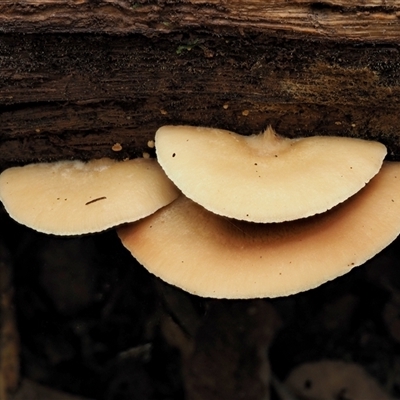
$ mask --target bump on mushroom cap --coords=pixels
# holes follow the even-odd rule
[[[156,132],[156,150],[159,163],[169,177],[187,197],[214,213],[236,219],[257,222],[280,222],[302,218],[326,211],[355,194],[380,170],[387,148],[381,143],[352,138],[319,136],[296,139],[289,139],[278,136],[271,127],[260,135],[244,136],[221,129],[185,126],[163,126]]]

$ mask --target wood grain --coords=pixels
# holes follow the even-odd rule
[[[396,0],[324,0],[320,1],[306,0],[274,0],[270,1],[258,0],[185,0],[178,1],[152,0],[21,0],[17,1],[3,0],[0,5],[0,32],[43,33],[79,32],[92,33],[105,32],[115,34],[142,33],[148,35],[173,32],[183,29],[216,29],[222,32],[244,32],[248,31],[267,32],[294,38],[305,36],[310,38],[351,41],[376,42],[400,42],[400,2]]]
[[[281,134],[291,137],[315,135],[341,135],[379,140],[387,144],[393,159],[400,156],[399,114],[400,92],[400,54],[398,45],[355,45],[272,38],[265,35],[223,36],[191,31],[151,38],[139,34],[123,36],[93,35],[29,35],[9,34],[0,36],[0,159],[3,167],[10,164],[71,158],[87,159],[105,156],[117,158],[134,157],[151,150],[146,145],[159,127],[166,124],[183,124],[222,127],[245,135],[260,132],[270,124]],[[116,142],[122,144],[122,151],[116,152],[111,149]]]
[[[116,0],[3,0],[0,4],[0,169],[12,164],[73,158],[84,159],[106,156],[116,158],[136,157],[145,152],[155,153],[147,145],[158,128],[165,124],[188,124],[226,128],[245,135],[260,132],[270,124],[281,134],[289,136],[340,135],[379,140],[388,145],[391,159],[400,159],[399,113],[400,93],[400,2],[396,0],[335,0],[314,2],[303,0],[232,0],[150,1]],[[121,152],[112,150],[115,143],[121,143]]]

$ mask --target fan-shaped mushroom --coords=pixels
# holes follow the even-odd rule
[[[218,298],[246,298],[273,297],[289,295],[313,288],[344,274],[372,257],[395,239],[400,231],[400,163],[385,163],[380,173],[363,189],[345,202],[326,212],[312,217],[283,223],[260,224],[234,220],[213,214],[183,196],[154,214],[140,221],[120,227],[118,233],[122,242],[135,258],[151,272],[165,281],[196,295]]]
[[[10,216],[19,222],[41,232],[62,235],[74,235],[101,231],[119,224],[133,221],[145,217],[174,200],[178,195],[178,191],[166,176],[156,161],[148,159],[137,159],[121,162],[103,158],[85,163],[80,161],[66,161],[34,164],[7,169],[0,176],[0,199]]]
[[[386,153],[385,146],[377,142],[341,137],[324,137],[320,136],[296,139],[289,139],[278,136],[270,127],[262,135],[243,136],[225,130],[186,126],[163,126],[156,132],[156,148],[158,160],[168,176],[186,196],[214,213],[237,219],[256,222],[279,222],[297,219],[323,212],[342,202],[357,192],[379,171]]]

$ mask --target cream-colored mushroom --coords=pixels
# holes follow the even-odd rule
[[[377,142],[341,137],[315,137],[296,139],[289,139],[278,136],[270,127],[263,134],[245,137],[225,130],[186,126],[163,126],[156,132],[156,149],[158,160],[168,176],[186,196],[214,213],[236,219],[257,222],[279,222],[297,219],[323,212],[342,202],[357,192],[379,171],[386,153],[385,146]]]
[[[312,399],[325,400],[338,399],[365,400],[395,400],[381,388],[376,380],[366,372],[362,366],[355,363],[349,363],[338,360],[321,360],[319,361],[305,363],[292,370],[286,381],[286,385],[293,391],[296,398],[303,399]]]
[[[285,296],[314,288],[347,272],[368,260],[394,240],[400,232],[400,163],[385,163],[380,173],[361,191],[343,203],[325,213],[299,220],[281,223],[259,224],[233,220],[213,214],[183,196],[151,216],[140,221],[120,227],[118,234],[124,245],[140,263],[152,273],[167,282],[199,296],[218,298],[253,298]]]
[[[7,169],[0,176],[0,199],[9,215],[20,223],[41,232],[59,235],[75,235],[101,231],[122,223],[134,221],[149,215],[174,200],[180,194],[155,160],[145,159],[137,159],[121,162],[105,158],[84,163],[80,161],[66,161],[34,164]]]

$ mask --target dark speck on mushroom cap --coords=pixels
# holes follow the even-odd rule
[[[65,161],[54,163],[34,164],[6,170],[0,176],[0,198],[9,214],[17,221],[41,232],[62,235],[75,235],[101,231],[126,222],[130,222],[145,217],[174,200],[178,195],[178,191],[154,159],[138,159],[120,162],[108,159],[100,159],[84,163],[80,161]]]

